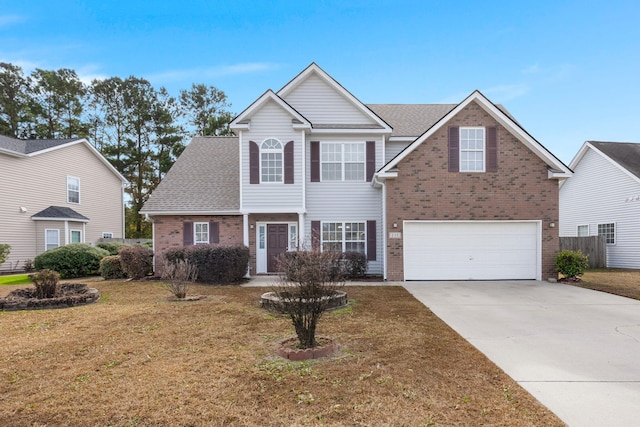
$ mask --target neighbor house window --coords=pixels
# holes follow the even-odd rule
[[[585,237],[589,236],[589,226],[587,225],[578,225],[577,228],[577,236],[580,237]]]
[[[366,152],[364,143],[321,143],[321,175],[323,181],[364,181],[365,177],[365,168]]]
[[[67,176],[67,199],[68,203],[73,203],[78,204],[80,201],[80,179],[75,177]]]
[[[460,166],[459,170],[462,172],[485,172],[485,128],[472,128],[460,127]]]
[[[366,223],[362,222],[327,222],[322,224],[322,251],[345,252],[358,252],[365,253],[366,237]]]
[[[260,160],[261,182],[269,182],[278,183],[283,182],[283,146],[281,142],[276,139],[270,138],[263,142],[260,147]]]
[[[102,238],[113,238],[113,233],[111,232],[103,232],[102,234]]]
[[[45,251],[60,246],[59,230],[57,229],[46,229],[45,232]]]
[[[606,245],[607,244],[615,244],[615,224],[613,223],[608,223],[604,224],[598,224],[598,235],[601,236],[605,236]]]
[[[209,222],[203,222],[201,223],[194,223],[194,245],[203,244],[209,244]]]
[[[80,230],[71,230],[70,233],[70,243],[82,243],[82,235]]]

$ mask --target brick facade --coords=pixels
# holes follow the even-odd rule
[[[240,214],[235,216],[229,215],[220,216],[202,215],[180,215],[176,216],[154,216],[154,229],[155,271],[160,273],[162,265],[162,253],[169,249],[183,247],[183,222],[204,222],[215,221],[219,223],[219,245],[223,246],[238,245],[243,245],[243,218]]]
[[[402,232],[402,220],[542,220],[542,279],[556,277],[554,262],[559,245],[558,228],[551,228],[549,224],[553,222],[557,224],[559,215],[559,201],[558,180],[548,179],[548,166],[476,103],[472,102],[398,164],[398,178],[387,180],[387,232]],[[497,126],[498,168],[496,173],[480,173],[448,172],[448,139],[447,132],[449,126]],[[388,280],[403,280],[403,239],[387,239],[388,272]],[[393,228],[394,221],[399,228]]]

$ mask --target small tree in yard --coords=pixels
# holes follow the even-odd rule
[[[317,324],[323,314],[329,307],[330,302],[328,297],[334,295],[337,290],[344,286],[344,272],[340,253],[312,250],[286,253],[279,256],[278,263],[279,269],[282,273],[280,284],[274,291],[279,298],[284,302],[285,311],[289,316],[295,329],[300,348],[311,348],[317,346],[315,335]]]
[[[558,271],[569,280],[578,280],[576,276],[582,276],[588,268],[588,256],[583,254],[581,251],[577,251],[563,250],[557,255],[555,264]]]
[[[11,246],[7,244],[0,244],[0,264],[4,263],[10,252],[11,248]]]
[[[167,289],[178,299],[184,299],[187,295],[189,284],[194,282],[197,278],[197,267],[188,261],[182,260],[171,262],[164,258],[163,261],[163,270],[162,277],[166,282]]]

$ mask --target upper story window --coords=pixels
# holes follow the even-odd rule
[[[322,181],[364,181],[365,177],[365,165],[366,155],[364,143],[321,143],[321,175]]]
[[[209,244],[209,222],[195,222],[194,225],[194,245],[203,244]]]
[[[598,235],[601,236],[601,235],[605,236],[606,245],[607,244],[615,244],[615,223],[607,223],[603,224],[598,224]]]
[[[279,183],[283,182],[283,146],[281,142],[276,139],[270,138],[263,141],[260,147],[260,170],[261,182],[268,182]]]
[[[485,172],[485,127],[479,127],[475,128],[467,127],[460,127],[460,172]]]
[[[80,201],[80,179],[75,177],[67,176],[67,203],[73,203],[78,204]]]

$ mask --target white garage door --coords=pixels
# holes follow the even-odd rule
[[[491,222],[476,221],[468,222],[446,221],[442,222],[404,221],[404,264],[405,280],[490,280],[513,279],[539,279],[540,240],[538,230],[539,222],[513,222],[509,221]]]

